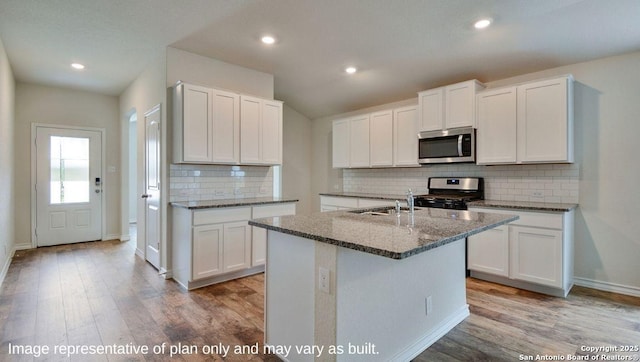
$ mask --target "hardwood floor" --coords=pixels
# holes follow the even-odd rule
[[[109,361],[169,360],[174,361],[221,360],[236,361],[259,360],[278,361],[274,356],[229,353],[226,357],[204,350],[224,346],[254,346],[257,342],[261,353],[263,333],[263,274],[187,292],[181,290],[175,282],[163,279],[151,266],[134,255],[134,242],[105,241],[58,246],[17,252],[0,291],[0,361],[31,361],[36,350],[26,354],[10,354],[9,343],[15,349],[49,345],[50,351],[36,360]],[[578,287],[574,288],[567,299],[555,298],[471,279],[467,281],[468,299],[472,315],[418,357],[414,361],[507,361],[522,360],[520,355],[587,355],[580,347],[636,346],[640,345],[640,299]],[[149,354],[109,355],[74,355],[54,354],[54,346],[149,346]],[[187,348],[170,359],[170,346]],[[153,353],[153,347],[160,349],[164,343],[165,353]],[[608,356],[625,354],[599,352]],[[189,350],[190,346],[196,346],[197,350]]]

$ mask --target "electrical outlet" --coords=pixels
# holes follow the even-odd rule
[[[324,292],[326,293],[330,293],[330,272],[327,268],[321,267],[319,267],[318,280],[318,286],[319,290]]]
[[[532,193],[532,197],[540,197],[540,198],[544,196],[543,193],[543,191],[533,191]]]
[[[224,195],[224,191],[222,190],[215,190],[215,195],[218,196],[222,196]]]
[[[234,194],[237,195],[241,194],[242,193],[240,188],[235,188],[234,190]]]
[[[429,296],[425,298],[425,312],[427,316],[432,313],[432,307],[433,309],[432,302],[432,298],[433,297]]]

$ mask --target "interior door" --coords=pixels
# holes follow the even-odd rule
[[[160,269],[161,214],[160,205],[160,189],[161,185],[160,181],[161,177],[160,168],[161,157],[160,150],[160,119],[160,106],[158,105],[145,114],[145,192],[142,196],[145,200],[145,233],[146,237],[145,244],[145,257],[148,262],[153,265],[156,269]]]
[[[45,246],[96,240],[102,240],[102,134],[98,131],[37,126],[35,142],[35,208],[35,240],[37,246]]]

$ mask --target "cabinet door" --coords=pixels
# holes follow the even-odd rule
[[[387,111],[377,112],[370,115],[370,140],[369,144],[370,150],[370,166],[393,166],[393,113],[392,109]]]
[[[333,122],[332,129],[332,162],[333,168],[348,168],[350,165],[350,148],[349,144],[350,140],[350,127],[348,118],[343,120],[337,120]]]
[[[240,221],[242,222],[226,223],[224,225],[223,256],[223,268],[224,272],[229,272],[250,267],[251,249],[251,230],[247,221]]]
[[[211,162],[212,158],[212,149],[211,139],[212,135],[211,122],[211,112],[212,90],[208,88],[185,84],[183,86],[183,111],[182,120],[173,120],[176,122],[183,122],[183,161],[188,162]]]
[[[212,90],[212,161],[216,163],[230,163],[234,164],[239,162],[240,146],[240,117],[239,96],[233,93],[216,90]]]
[[[476,81],[467,81],[445,87],[445,97],[444,128],[448,129],[460,127],[471,127],[475,126],[475,104],[476,88],[480,87]]]
[[[193,228],[193,244],[192,267],[192,280],[195,280],[216,275],[223,272],[222,261],[223,224],[199,226]]]
[[[519,226],[510,226],[511,254],[511,278],[559,288],[563,288],[562,271],[563,253],[562,242],[562,231],[558,230],[552,230]]]
[[[468,262],[468,268],[472,270],[507,277],[509,276],[509,227],[505,225],[496,228],[481,232],[468,238],[468,250],[467,254]]]
[[[430,131],[443,129],[444,125],[444,88],[438,88],[418,93],[420,115],[420,131]]]
[[[393,118],[394,128],[393,132],[394,136],[393,166],[418,166],[418,140],[417,135],[419,126],[418,111],[416,106],[395,109]]]
[[[260,164],[261,134],[261,100],[253,97],[241,96],[240,125],[241,142],[240,145],[241,150],[240,155],[241,163],[250,164]]]
[[[369,167],[370,163],[370,154],[369,150],[370,138],[369,114],[365,115],[359,116],[350,119],[350,167]]]
[[[573,130],[570,128],[572,116],[572,107],[569,103],[568,88],[569,79],[565,77],[557,79],[541,81],[518,86],[518,154],[519,162],[573,162],[572,141]]]
[[[262,110],[261,139],[261,161],[265,164],[276,165],[282,163],[282,103],[274,101],[263,101]]]
[[[257,227],[252,227],[252,248],[251,265],[256,266],[265,264],[266,260],[266,253],[267,231],[266,229]],[[254,206],[252,209],[252,219],[270,217],[275,217],[289,215],[295,215],[296,204],[285,203],[283,204],[279,204],[259,206]]]
[[[493,164],[516,163],[516,147],[517,135],[516,88],[513,87],[482,92],[478,96],[478,126],[476,134],[477,158],[477,163],[488,165]]]

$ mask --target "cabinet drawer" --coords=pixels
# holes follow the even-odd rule
[[[289,215],[295,215],[296,208],[294,203],[287,203],[283,204],[275,204],[271,205],[257,206],[253,207],[252,214],[252,218],[254,219],[258,218],[273,217]]]
[[[484,208],[479,208],[473,207],[468,210],[473,211],[490,213],[505,214],[517,215],[521,218],[510,223],[510,225],[517,225],[555,229],[563,229],[563,213],[532,212],[508,209]]]
[[[198,225],[239,221],[243,221],[251,219],[251,207],[242,207],[240,208],[219,208],[194,211],[193,220],[193,226]]]

